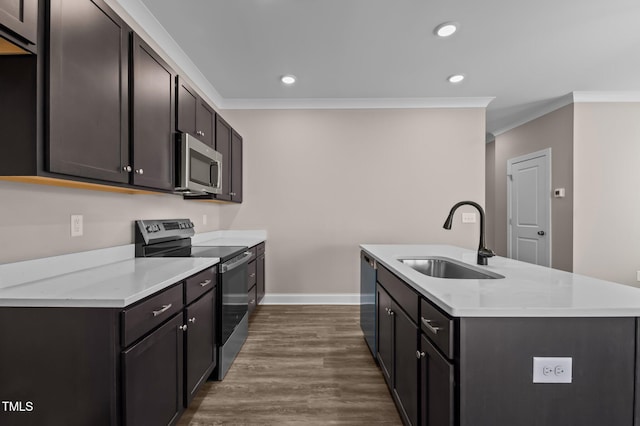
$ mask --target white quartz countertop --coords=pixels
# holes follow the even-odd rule
[[[80,307],[123,308],[157,292],[219,262],[219,258],[135,258],[134,244],[107,248],[0,265],[0,306],[47,307]],[[246,231],[226,230],[196,234],[192,239],[192,244],[202,246],[243,246],[252,247],[266,240],[266,230]]]
[[[640,316],[640,289],[628,286],[500,257],[488,258],[488,266],[476,266],[477,251],[442,245],[376,245],[362,244],[361,248],[407,283],[450,315],[461,317],[613,317]],[[398,261],[399,258],[408,258],[421,256],[435,256],[451,258],[504,276],[504,279],[445,279],[429,277]]]
[[[119,247],[0,265],[0,306],[45,307],[79,307],[122,308],[153,294],[194,274],[219,262],[219,258],[135,258],[133,245]]]
[[[254,230],[240,231],[228,230],[226,231],[216,231],[197,234],[192,237],[192,244],[195,246],[241,246],[252,247],[266,241],[266,231],[260,230]]]

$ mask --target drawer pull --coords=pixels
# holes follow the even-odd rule
[[[187,328],[188,328],[186,324],[184,325],[182,325],[178,327],[179,329],[179,330],[183,331],[183,332],[187,330]]]
[[[434,334],[438,334],[438,331],[442,329],[441,327],[435,327],[432,325],[431,324],[432,320],[425,319],[424,317],[421,317],[421,322]]]
[[[199,283],[200,286],[203,287],[204,287],[210,284],[213,281],[210,279],[208,279],[204,281]]]
[[[252,305],[256,303],[255,299],[253,299],[248,303]]]
[[[196,317],[192,317],[194,318],[188,319],[188,322],[195,323],[196,321]]]
[[[425,356],[425,352],[417,351],[416,352],[416,357],[419,359],[423,358]]]
[[[257,274],[254,273],[250,274],[250,278],[254,278],[256,275]]]
[[[165,312],[171,308],[172,306],[172,304],[167,304],[169,305],[163,305],[161,309],[154,311],[153,312],[153,316],[155,317]]]

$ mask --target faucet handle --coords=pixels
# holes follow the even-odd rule
[[[484,257],[486,258],[495,256],[496,254],[492,249],[481,247],[478,251],[478,256],[480,257]]]

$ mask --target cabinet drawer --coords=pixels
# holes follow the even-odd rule
[[[248,294],[248,309],[249,315],[252,315],[253,311],[256,309],[257,305],[257,288],[258,287],[254,286],[249,289]]]
[[[139,338],[174,315],[176,313],[181,311],[183,307],[183,289],[181,283],[163,291],[145,300],[122,312],[122,340],[123,347],[126,347]]]
[[[453,320],[425,299],[421,299],[421,314],[420,323],[421,329],[425,334],[448,358],[452,359],[454,355],[454,345],[455,329]]]
[[[415,292],[407,285],[383,266],[379,265],[377,273],[377,280],[396,301],[407,313],[412,320],[417,324],[419,320],[418,316],[419,298],[417,293]]]
[[[265,243],[263,242],[256,246],[257,250],[257,254],[258,256],[265,253]]]
[[[217,273],[216,267],[212,267],[198,273],[186,279],[185,284],[185,303],[189,304],[203,294],[210,290],[216,285]]]
[[[248,275],[248,286],[249,288],[255,285],[257,281],[256,280],[256,272],[257,264],[255,259],[248,263],[247,273]]]

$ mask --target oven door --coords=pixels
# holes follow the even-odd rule
[[[221,344],[224,345],[242,319],[248,313],[248,278],[247,274],[248,262],[252,257],[251,252],[247,252],[221,264],[219,271],[222,305],[221,326]]]

